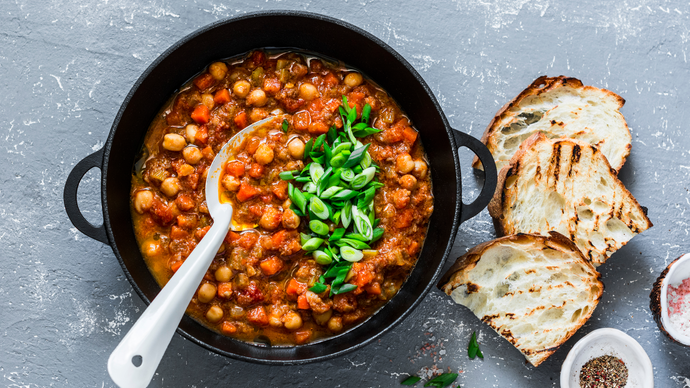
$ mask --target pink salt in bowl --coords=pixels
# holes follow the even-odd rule
[[[670,339],[685,346],[690,346],[690,335],[676,328],[671,321],[669,307],[669,299],[668,294],[670,286],[676,287],[680,286],[684,279],[690,278],[690,254],[686,254],[681,256],[669,264],[667,268],[663,271],[656,281],[650,295],[650,305],[654,318],[662,333],[666,334]],[[687,325],[690,326],[690,321]]]

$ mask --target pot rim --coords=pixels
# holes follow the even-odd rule
[[[661,314],[661,321],[664,328],[671,337],[680,343],[686,346],[690,346],[690,336],[684,334],[679,331],[671,324],[668,309],[668,296],[667,298],[669,280],[675,272],[681,266],[686,265],[690,266],[690,253],[686,253],[670,264],[669,270],[662,281],[660,294]]]
[[[168,56],[185,44],[201,35],[221,26],[246,19],[259,19],[265,17],[292,17],[313,19],[334,24],[348,29],[375,43],[390,54],[407,69],[423,88],[443,123],[447,138],[453,150],[457,150],[458,146],[452,129],[434,94],[421,76],[410,63],[389,45],[370,33],[350,23],[327,16],[310,12],[286,10],[267,10],[254,12],[226,18],[201,27],[178,40],[160,54],[142,73],[125,97],[115,118],[103,149],[103,158],[101,170],[101,200],[103,212],[103,221],[108,239],[118,261],[125,275],[135,291],[148,307],[151,301],[135,281],[128,269],[116,244],[109,215],[110,211],[107,200],[107,172],[115,134],[126,109],[133,96],[144,82]],[[206,349],[224,356],[245,361],[270,365],[295,365],[326,360],[338,357],[364,347],[394,328],[412,313],[435,285],[450,254],[461,223],[462,209],[462,198],[459,157],[457,152],[453,152],[453,164],[456,177],[455,209],[449,239],[443,252],[441,261],[434,271],[432,278],[413,303],[391,323],[364,340],[339,351],[315,357],[294,360],[258,358],[225,351],[207,343],[178,327],[176,331],[185,338]],[[325,345],[331,340],[349,332],[347,331],[315,343],[294,346]],[[367,322],[368,319],[351,329],[352,330]],[[348,58],[338,58],[346,63]],[[236,340],[243,343],[247,342]]]

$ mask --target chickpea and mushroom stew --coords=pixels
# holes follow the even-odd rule
[[[224,167],[220,190],[221,198],[233,202],[233,222],[251,228],[240,233],[230,231],[188,307],[188,314],[220,333],[250,342],[260,336],[277,345],[302,344],[337,334],[367,319],[396,294],[415,265],[426,235],[433,204],[431,185],[423,150],[415,129],[388,94],[357,72],[321,59],[293,52],[271,53],[255,51],[242,58],[214,63],[177,93],[151,124],[144,143],[144,158],[136,163],[132,181],[132,211],[135,233],[147,265],[160,285],[164,285],[196,246],[211,225],[202,185],[214,156],[233,135],[251,123],[276,114],[284,119],[262,128],[246,140]]]

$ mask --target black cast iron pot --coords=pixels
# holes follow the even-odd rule
[[[389,46],[369,33],[342,21],[310,13],[286,11],[272,11],[251,14],[214,23],[187,36],[167,50],[153,62],[137,81],[124,101],[115,119],[105,146],[77,163],[67,179],[64,192],[65,209],[74,226],[88,236],[111,246],[133,288],[147,304],[161,290],[145,265],[134,234],[130,212],[130,195],[132,166],[141,148],[147,128],[159,110],[176,89],[212,61],[238,55],[257,48],[298,48],[341,60],[346,64],[359,69],[381,86],[395,99],[417,128],[428,155],[435,201],[427,238],[417,265],[397,295],[369,319],[345,333],[320,342],[292,347],[274,347],[246,343],[214,333],[186,315],[182,320],[177,331],[190,340],[219,354],[248,361],[270,364],[293,364],[322,360],[344,354],[371,342],[403,320],[424,298],[435,282],[452,247],[460,223],[474,216],[487,205],[495,189],[497,177],[494,161],[486,147],[473,137],[452,129],[429,87],[409,63]],[[78,208],[76,197],[79,181],[93,167],[101,169],[101,191],[104,225],[94,226],[85,219]],[[457,152],[463,145],[477,154],[485,169],[485,183],[477,199],[468,206],[461,201],[461,175]]]

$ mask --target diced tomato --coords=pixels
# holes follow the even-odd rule
[[[258,287],[255,281],[250,281],[249,285],[243,289],[235,290],[237,303],[244,306],[248,306],[260,302],[264,300],[264,296],[262,292]]]
[[[266,78],[263,82],[263,90],[267,93],[273,95],[279,92],[281,87],[281,82],[276,78]]]
[[[249,175],[254,178],[258,179],[262,177],[264,172],[264,166],[261,165],[257,163],[252,163],[252,164],[249,171]]]
[[[205,124],[209,122],[210,118],[210,113],[209,108],[202,104],[198,104],[195,108],[191,115],[191,118],[196,122],[200,124]]]
[[[299,295],[303,293],[307,290],[307,284],[299,282],[293,278],[292,278],[288,284],[286,288],[286,294],[294,296],[295,295]],[[305,302],[306,302],[306,297],[304,298]],[[308,302],[307,305],[308,307]]]
[[[237,160],[233,160],[235,161],[231,161],[227,164],[225,169],[226,173],[237,178],[241,177],[244,175],[245,169],[244,163],[241,162]]]
[[[337,77],[331,72],[329,72],[324,78],[324,85],[329,88],[332,88],[338,85],[339,81]]]
[[[275,256],[273,256],[265,260],[260,263],[260,267],[263,273],[267,276],[271,276],[275,274],[280,271],[283,267],[283,261]]]
[[[195,203],[189,195],[185,194],[181,194],[176,198],[175,203],[180,210],[184,211],[188,211],[194,208],[195,207]]]
[[[313,122],[309,125],[308,130],[310,134],[317,135],[324,134],[328,132],[329,128],[325,123],[318,121],[317,122]]]
[[[310,115],[308,111],[304,110],[296,113],[293,117],[293,125],[296,130],[304,131],[308,129],[311,121]]]
[[[203,239],[203,238],[207,233],[210,229],[210,226],[205,226],[205,227],[198,229],[195,233],[195,237],[199,240]]]
[[[201,90],[204,90],[210,87],[215,83],[215,79],[213,77],[210,73],[205,73],[195,78],[193,82],[196,87]]]
[[[401,229],[409,227],[412,223],[414,216],[414,212],[412,208],[408,208],[399,212],[398,211],[398,215],[395,220],[395,227]]]
[[[375,276],[374,272],[370,266],[365,263],[354,263],[352,269],[356,275],[353,278],[353,284],[357,285],[358,287],[362,288],[372,282]]]
[[[403,130],[402,134],[404,139],[410,144],[415,144],[413,143],[417,140],[418,132],[411,127],[407,126]]]
[[[212,161],[215,157],[215,153],[211,147],[209,146],[208,146],[203,149],[202,150],[202,154],[204,158],[210,161]]]
[[[262,51],[256,51],[251,54],[251,58],[254,65],[259,66],[263,64],[265,62],[266,58],[265,53]]]
[[[301,108],[307,102],[303,99],[299,98],[296,99],[287,97],[282,100],[282,102],[288,112],[295,112]]]
[[[177,218],[177,226],[178,226],[185,229],[195,229],[198,223],[198,219],[196,215],[194,214],[184,214],[182,215],[178,215]]]
[[[183,229],[177,226],[173,225],[171,229],[170,236],[171,239],[176,240],[183,240],[188,238],[189,237],[189,233]]]
[[[288,197],[288,182],[283,180],[280,180],[273,184],[271,188],[272,192],[278,199],[282,200],[286,200]]]
[[[253,248],[258,240],[259,236],[259,234],[254,232],[245,232],[240,235],[240,236],[238,240],[238,245],[247,250],[249,250]]]
[[[234,118],[234,122],[237,127],[241,129],[245,128],[248,124],[248,119],[247,114],[245,111],[241,111],[236,114]]]
[[[231,282],[219,282],[217,286],[217,296],[220,298],[227,299],[231,297],[233,291]]]
[[[376,295],[380,295],[381,293],[381,287],[379,282],[374,282],[369,285],[365,287],[365,291],[369,294]]]
[[[184,262],[183,260],[179,260],[172,263],[171,263],[170,267],[173,272],[176,272],[181,266]]]
[[[204,125],[200,127],[199,128],[195,135],[195,143],[198,143],[204,145],[207,143],[208,139],[208,131],[207,127]]]
[[[272,235],[272,245],[274,249],[278,249],[286,240],[288,235],[288,231],[286,230],[282,230]]]
[[[196,190],[198,185],[199,178],[199,174],[197,173],[193,173],[187,176],[183,177],[182,176],[182,181],[186,187],[187,187],[193,190]]]
[[[240,234],[236,232],[232,231],[229,231],[226,236],[225,238],[225,242],[229,244],[230,244],[236,241],[240,238]]]
[[[267,325],[269,321],[264,306],[258,306],[251,309],[247,312],[247,320],[251,323],[256,325],[263,326]]]
[[[302,344],[307,342],[310,338],[313,332],[309,331],[298,331],[294,333],[295,338],[295,342],[298,344]]]
[[[221,89],[216,92],[214,96],[214,102],[218,104],[224,104],[231,101],[230,93],[229,93],[228,89]]]
[[[244,202],[252,198],[260,193],[260,191],[253,186],[245,182],[241,182],[240,188],[237,194],[237,198],[240,202]]]
[[[325,109],[330,112],[332,113],[338,111],[338,109],[341,105],[341,101],[339,99],[333,98],[326,103],[326,105]]]
[[[260,218],[262,215],[264,211],[264,206],[258,204],[254,204],[249,206],[249,212],[257,218]]]
[[[172,207],[161,201],[158,197],[154,197],[153,204],[151,209],[154,215],[159,218],[161,222],[165,224],[169,223],[173,220],[174,216],[172,212]]]
[[[358,113],[361,113],[361,110],[363,106],[363,102],[365,97],[364,93],[356,89],[347,95],[348,104],[351,107],[357,108]]]
[[[237,328],[236,327],[233,323],[226,321],[224,321],[221,325],[221,332],[224,334],[229,335],[233,334],[237,332]]]
[[[418,242],[416,241],[412,241],[408,247],[407,250],[410,255],[414,255],[418,252],[420,247]]]
[[[267,204],[271,202],[273,198],[272,195],[268,194],[266,195],[264,195],[260,196],[261,201]]]
[[[299,295],[299,296],[297,300],[298,308],[299,309],[307,310],[310,309],[310,306],[307,300],[306,295],[303,294]]]

